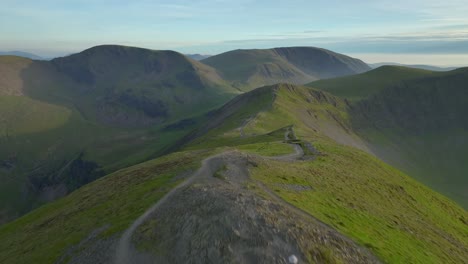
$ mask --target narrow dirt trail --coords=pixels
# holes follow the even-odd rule
[[[131,238],[136,229],[155,211],[163,204],[171,198],[177,192],[181,189],[188,186],[194,182],[197,178],[201,178],[205,175],[211,175],[217,170],[220,165],[220,163],[215,160],[226,154],[228,152],[224,152],[207,158],[202,162],[202,166],[186,180],[174,188],[162,198],[155,204],[146,211],[146,212],[133,222],[131,226],[124,232],[119,241],[116,251],[115,259],[114,264],[127,264],[132,263],[132,253],[133,247],[131,242]]]
[[[149,209],[142,215],[132,223],[132,225],[124,232],[119,241],[116,252],[115,260],[114,264],[127,264],[132,262],[132,247],[131,238],[136,229],[149,218],[152,213],[156,211],[159,207],[171,198],[177,192],[193,183],[198,178],[200,178],[213,175],[217,169],[221,166],[220,162],[214,162],[218,159],[228,154],[228,152],[224,152],[207,158],[202,162],[202,166],[186,180],[174,188]],[[303,148],[296,144],[291,144],[294,148],[294,153],[273,157],[257,156],[262,158],[286,161],[292,161],[301,158],[304,154]],[[284,136],[287,141],[291,130],[287,130]]]
[[[152,213],[156,211],[163,204],[174,196],[175,193],[193,183],[197,179],[213,175],[222,164],[216,161],[229,153],[230,152],[224,152],[207,158],[202,162],[202,166],[186,180],[174,188],[149,209],[142,215],[132,223],[132,224],[122,235],[118,243],[114,263],[117,264],[127,264],[132,263],[133,249],[131,241],[132,236],[136,229],[150,217]],[[275,157],[269,157],[257,156],[262,158],[287,161],[298,159],[304,155],[302,148],[299,145],[293,144],[294,148],[294,153]]]

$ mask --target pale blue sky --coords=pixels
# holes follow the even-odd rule
[[[55,56],[79,51],[100,44],[119,44],[157,49],[171,49],[186,53],[214,54],[237,48],[265,48],[283,46],[317,46],[352,55],[359,55],[372,62],[382,60],[391,53],[396,58],[392,61],[419,63],[414,58],[424,58],[433,64],[468,64],[468,0],[413,0],[374,0],[348,1],[332,0],[324,1],[302,0],[231,0],[171,0],[140,1],[106,0],[46,0],[36,1],[0,0],[0,50],[20,50],[32,52],[44,56]],[[448,54],[442,62],[440,55]]]

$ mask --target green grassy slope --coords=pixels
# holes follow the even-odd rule
[[[38,132],[55,128],[65,124],[72,113],[66,108],[59,106],[45,103],[25,97],[13,96],[0,96],[0,130],[2,135],[0,137],[8,137],[8,135],[15,135]]]
[[[293,47],[289,48],[285,48],[246,50],[236,50],[210,57],[202,61],[204,63],[213,67],[219,71],[224,78],[232,82],[235,86],[245,90],[250,90],[257,87],[284,82],[299,84],[303,84],[315,80],[323,78],[329,78],[359,73],[366,71],[370,69],[366,64],[359,60],[323,49],[308,47]]]
[[[131,167],[106,176],[60,200],[44,206],[0,228],[0,249],[0,263],[54,263],[71,246],[77,244],[95,230],[101,230],[97,235],[102,238],[110,237],[125,228],[180,181],[175,178],[179,173],[197,167],[203,157],[208,156],[211,152],[189,152],[185,153],[178,153]]]
[[[309,85],[331,92],[338,96],[350,99],[359,99],[350,102],[353,129],[367,144],[369,150],[379,157],[433,188],[454,199],[466,208],[468,200],[465,188],[468,184],[468,179],[464,176],[468,173],[465,158],[468,153],[468,125],[466,117],[468,113],[467,103],[468,93],[466,86],[468,79],[468,72],[466,68],[445,72],[431,72],[401,67],[387,66],[359,75],[336,79],[320,81]]]
[[[211,116],[213,124],[208,131],[198,134],[198,138],[187,145],[185,152],[180,152],[116,172],[79,189],[67,197],[42,207],[19,219],[0,228],[0,249],[0,262],[5,263],[49,263],[55,261],[74,245],[84,240],[94,231],[102,229],[98,236],[105,239],[124,229],[147,208],[178,182],[174,176],[186,170],[195,168],[203,158],[223,150],[216,148],[229,145],[242,151],[264,155],[286,154],[291,147],[283,143],[284,128],[292,125],[298,138],[312,143],[320,153],[310,160],[294,162],[285,162],[262,159],[250,170],[253,178],[264,183],[284,200],[316,217],[371,250],[386,263],[462,263],[467,257],[468,237],[467,212],[446,198],[424,186],[403,173],[361,150],[338,143],[326,134],[332,127],[350,136],[346,139],[359,145],[358,137],[349,131],[351,118],[344,101],[327,93],[289,85],[277,85],[248,93],[227,104]],[[297,190],[288,186],[307,186],[308,188]],[[226,123],[216,121],[221,116],[227,119]],[[85,250],[86,244],[78,250]],[[245,134],[240,134],[240,126]]]
[[[466,248],[468,241],[466,221],[467,213],[453,202],[415,181],[408,176],[365,153],[344,146],[318,140],[314,144],[323,155],[313,162],[290,165],[286,167],[282,163],[272,162],[261,163],[253,171],[254,178],[264,182],[280,196],[287,201],[324,221],[343,233],[353,238],[361,244],[373,250],[386,263],[462,263],[467,255]],[[310,186],[313,190],[297,192],[287,186]]]

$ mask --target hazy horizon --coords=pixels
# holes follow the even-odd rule
[[[344,54],[361,60],[368,64],[383,63],[397,63],[409,65],[429,65],[441,67],[468,67],[468,54],[404,54],[360,53],[342,53]],[[57,55],[44,55],[39,52],[35,52],[35,50],[0,50],[0,52],[26,52],[46,59],[50,59],[69,55],[83,51],[85,49],[72,52],[65,52],[62,54],[58,53]],[[213,54],[190,52],[191,51],[185,52],[175,49],[175,51],[188,55],[193,54],[207,55],[212,56],[220,53]],[[104,45],[114,45],[112,44],[101,44]],[[147,47],[139,47],[143,48],[152,49]],[[279,47],[270,47],[274,49]]]
[[[227,1],[223,0],[195,1],[178,0],[172,1],[141,1],[137,3],[120,0],[116,1],[97,1],[83,0],[65,1],[47,0],[39,2],[3,0],[0,12],[0,34],[7,37],[0,44],[0,51],[18,50],[31,53],[47,58],[61,56],[82,51],[93,46],[104,44],[116,44],[160,50],[173,50],[187,54],[195,53],[212,55],[235,49],[264,48],[291,46],[311,46],[324,48],[359,58],[369,63],[382,62],[392,62],[408,64],[427,64],[441,66],[457,66],[468,65],[468,7],[462,0],[438,1],[433,0],[425,1],[420,0],[404,1],[400,0],[360,1],[354,4],[347,1],[334,0],[323,3],[299,0],[287,1],[257,1],[249,0]]]

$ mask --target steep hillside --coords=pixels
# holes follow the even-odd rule
[[[182,117],[187,118],[186,113],[197,114],[193,109],[197,109],[201,113],[223,102],[236,91],[231,88],[217,75],[216,71],[202,64],[190,60],[178,53],[171,51],[154,51],[137,48],[117,46],[98,46],[64,58],[58,58],[51,61],[56,70],[71,79],[77,86],[78,91],[71,91],[79,96],[82,102],[73,99],[87,116],[92,116],[105,123],[126,125],[151,124],[175,120]]]
[[[466,176],[468,169],[465,158],[468,153],[468,125],[466,117],[468,110],[467,106],[468,90],[465,85],[468,81],[468,69],[464,68],[448,72],[438,73],[399,67],[389,67],[384,67],[359,75],[331,80],[320,81],[309,85],[355,101],[350,105],[353,130],[365,141],[369,150],[380,158],[455,200],[466,208],[468,199],[465,188],[468,184]]]
[[[341,131],[336,138],[348,134],[348,141],[360,145],[359,139],[350,130],[352,126],[349,106],[344,100],[324,92],[291,85],[278,85],[262,88],[240,96],[213,113],[205,124],[209,129],[198,130],[196,139],[185,145],[185,150],[116,172],[81,188],[65,198],[40,208],[21,218],[0,228],[0,260],[4,263],[92,263],[119,263],[155,260],[179,264],[190,260],[200,263],[215,261],[251,263],[267,260],[272,263],[283,262],[293,257],[304,263],[462,263],[467,256],[468,238],[467,212],[454,203],[365,152],[336,142],[328,133],[331,129]]]
[[[237,87],[246,90],[266,85],[285,82],[297,84],[304,84],[318,79],[322,79],[361,73],[371,69],[366,64],[359,60],[327,50],[323,49],[308,47],[293,47],[289,48],[280,48],[260,50],[236,50],[213,56],[201,61],[204,63],[211,66],[219,71],[225,79],[229,80]]]
[[[0,56],[0,179],[3,183],[0,187],[0,223],[10,220],[44,203],[55,199],[107,173],[148,159],[158,155],[193,128],[205,113],[222,104],[239,92],[227,85],[212,68],[172,51],[158,51],[118,46],[98,46],[73,55],[48,61],[34,61],[20,57]],[[186,120],[181,126],[180,120]]]

